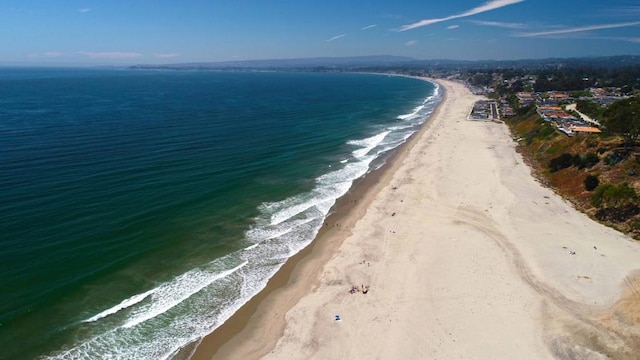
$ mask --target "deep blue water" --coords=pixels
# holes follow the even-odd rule
[[[383,161],[385,154],[406,140],[427,118],[439,98],[433,84],[415,79],[361,74],[184,72],[77,69],[34,69],[0,68],[0,333],[0,358],[166,358],[186,344],[214,329],[260,289],[286,259],[310,243],[336,199],[348,191],[353,181]]]

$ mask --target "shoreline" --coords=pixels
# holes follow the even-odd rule
[[[479,97],[474,95],[463,85],[445,80],[437,80],[444,96],[425,125],[394,153],[385,166],[361,180],[338,203],[326,222],[341,224],[323,228],[311,245],[287,261],[265,289],[198,345],[192,359],[265,358],[498,358],[575,358],[605,356],[630,360],[640,349],[640,303],[639,278],[631,276],[640,268],[640,244],[586,217],[535,179],[517,151],[505,123],[467,121],[468,110]],[[371,292],[350,294],[347,289],[366,285]],[[341,321],[333,320],[339,313]]]
[[[348,236],[349,229],[366,211],[367,206],[366,199],[370,203],[375,194],[388,178],[408,148],[414,146],[417,138],[431,126],[430,121],[437,116],[440,107],[446,97],[446,92],[443,86],[435,80],[410,76],[390,74],[394,76],[408,77],[433,83],[439,88],[441,99],[425,122],[407,141],[394,150],[381,167],[368,173],[362,178],[356,180],[347,194],[338,199],[332,210],[325,220],[326,224],[341,224],[340,227],[330,226],[321,228],[312,242],[298,253],[288,259],[262,290],[239,309],[224,323],[195,344],[188,345],[179,352],[177,358],[185,357],[194,360],[203,360],[221,356],[218,352],[224,347],[231,347],[236,343],[250,337],[256,322],[265,321],[265,314],[271,312],[274,300],[269,297],[282,297],[287,296],[285,288],[304,281],[303,275],[312,272],[317,273],[331,256],[331,247],[337,248]],[[277,312],[279,327],[284,328],[284,314]],[[287,298],[287,302],[292,306],[295,299]],[[309,285],[307,291],[312,290]]]

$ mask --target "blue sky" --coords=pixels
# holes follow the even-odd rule
[[[17,65],[56,64],[150,64],[330,56],[397,55],[425,59],[499,60],[510,59],[640,54],[640,0],[419,0],[388,1],[370,0],[175,0],[99,0],[26,0],[14,1],[0,0],[0,64]]]

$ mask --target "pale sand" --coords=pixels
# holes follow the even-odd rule
[[[263,357],[267,359],[536,359],[581,357],[600,358],[598,351],[619,358],[634,358],[628,335],[638,331],[638,318],[630,323],[608,310],[628,287],[630,296],[638,296],[628,275],[640,267],[640,244],[623,235],[591,220],[535,180],[519,154],[505,124],[466,120],[474,100],[480,99],[458,83],[438,79],[447,96],[428,124],[415,136],[380,179],[343,220],[339,230],[331,231],[325,236],[345,239],[302,262],[287,285],[268,296],[246,328],[220,349],[214,358],[239,359]],[[369,294],[347,292],[351,286],[370,285]],[[337,313],[343,320],[333,320]]]

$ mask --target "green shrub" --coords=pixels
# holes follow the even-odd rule
[[[563,153],[563,154],[555,158],[551,159],[548,166],[551,172],[555,172],[565,168],[567,168],[573,165],[574,165],[574,156],[568,153]]]
[[[593,153],[594,152],[590,152],[586,154],[582,160],[582,165],[587,168],[590,168],[594,166],[599,163],[600,159],[597,154]]]
[[[602,206],[604,202],[604,193],[610,189],[610,188],[615,186],[611,184],[602,184],[597,187],[594,192],[590,201],[592,206],[597,207],[599,207],[598,208]]]
[[[541,139],[545,139],[556,133],[556,129],[551,126],[546,124],[536,133],[536,138]]]
[[[596,165],[600,160],[598,156],[594,153],[590,152],[583,156],[578,155],[574,155],[573,160],[573,164],[579,168],[580,169],[586,168],[590,168]]]
[[[619,151],[615,151],[605,157],[603,162],[607,165],[612,166],[624,160],[627,156],[628,155],[624,152]]]
[[[588,148],[592,148],[596,147],[599,143],[598,139],[594,137],[588,137],[586,140],[585,144]]]
[[[636,201],[638,198],[637,192],[626,183],[624,183],[618,186],[611,184],[607,184],[599,185],[595,190],[591,200],[591,204],[596,207],[600,207],[604,206],[611,207],[616,207]]]
[[[597,176],[593,175],[589,175],[584,179],[585,190],[590,191],[594,190],[595,189],[599,186],[599,180]]]
[[[637,192],[626,183],[621,184],[623,185],[618,186],[610,191],[609,193],[605,193],[607,203],[611,206],[616,207],[628,203],[635,201],[638,197]]]
[[[577,154],[573,156],[573,165],[579,168],[580,169],[584,168],[583,161],[582,157],[578,154]]]

